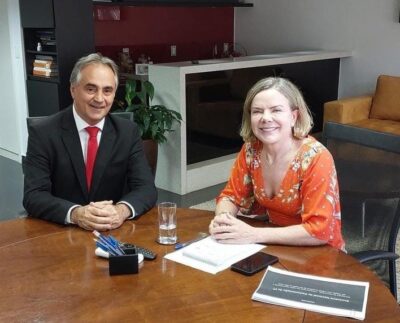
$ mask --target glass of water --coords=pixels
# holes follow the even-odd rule
[[[175,244],[177,241],[177,223],[176,210],[177,206],[176,203],[170,202],[161,202],[158,206],[158,213],[159,235],[157,241],[161,244]]]

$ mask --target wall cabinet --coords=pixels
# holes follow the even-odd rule
[[[52,114],[66,107],[72,103],[69,88],[69,79],[71,71],[77,59],[94,51],[93,18],[92,0],[20,0],[21,23],[23,28],[27,85],[27,91],[29,116],[42,116]],[[38,67],[38,62],[34,65],[35,59],[47,62]]]

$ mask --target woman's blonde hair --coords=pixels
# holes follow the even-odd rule
[[[285,78],[275,77],[270,77],[259,80],[248,92],[244,103],[243,110],[242,122],[240,134],[245,142],[252,141],[256,139],[251,127],[251,105],[254,98],[257,94],[265,90],[274,89],[283,95],[288,100],[292,110],[298,110],[298,116],[292,131],[294,137],[298,139],[306,137],[312,128],[313,124],[311,113],[299,89],[291,82]]]

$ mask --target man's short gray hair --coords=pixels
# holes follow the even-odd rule
[[[116,87],[117,89],[118,85],[118,67],[115,62],[111,59],[107,57],[103,56],[99,53],[93,53],[86,56],[80,58],[75,64],[71,73],[70,80],[71,85],[76,84],[80,81],[81,75],[81,70],[87,66],[91,64],[101,64],[110,67],[114,74]]]

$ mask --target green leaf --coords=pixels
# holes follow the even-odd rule
[[[151,119],[150,115],[146,114],[143,114],[143,121],[144,129],[148,129],[149,128]]]
[[[153,108],[153,113],[152,113],[154,117],[158,122],[158,123],[162,124],[163,122],[163,114],[161,112],[154,109]]]
[[[171,112],[174,116],[175,120],[179,123],[182,121],[182,117],[180,113],[176,111],[172,110],[171,111]]]
[[[145,90],[144,92],[142,88],[142,91],[138,92],[137,91],[137,96],[143,104],[147,106],[147,96]]]
[[[127,104],[127,106],[130,106],[132,103],[132,101],[136,95],[136,81],[134,80],[129,79],[126,81],[125,88],[125,100]]]
[[[141,83],[143,84],[142,85],[145,90],[146,93],[149,97],[151,102],[152,99],[153,101],[154,93],[154,88],[153,84],[149,81],[145,81]]]
[[[153,138],[157,136],[159,129],[156,124],[153,123],[151,126],[150,131],[151,131],[151,135]]]
[[[160,134],[158,138],[158,142],[161,143],[163,143],[167,141],[167,138],[164,136],[166,135]]]
[[[167,119],[165,120],[166,128],[167,129],[171,129],[172,125],[172,119]]]
[[[171,132],[175,122],[181,123],[182,117],[179,112],[172,110],[161,104],[153,105],[149,104],[154,97],[155,90],[153,84],[149,81],[141,81],[141,90],[137,91],[138,81],[132,80],[127,80],[125,87],[125,100],[127,104],[125,111],[133,112],[134,116],[134,120],[138,127],[142,138],[145,139],[153,139],[159,143],[164,143],[167,139],[165,135],[167,132]]]

